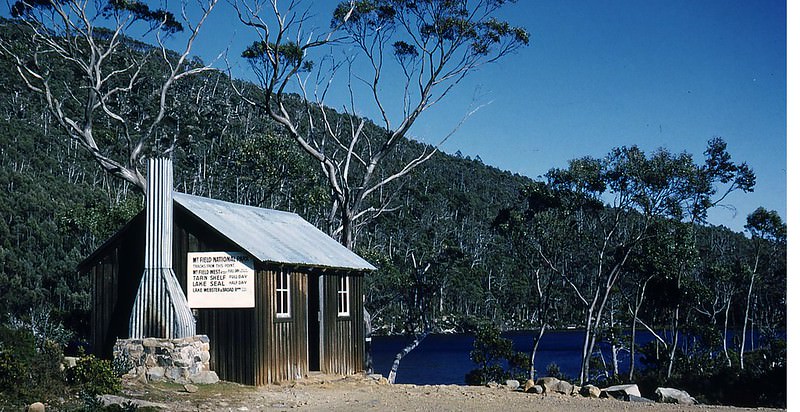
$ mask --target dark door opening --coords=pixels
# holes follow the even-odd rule
[[[320,275],[314,275],[312,274],[308,276],[308,309],[307,313],[308,323],[308,359],[309,371],[320,371],[320,321],[321,317],[320,304]]]

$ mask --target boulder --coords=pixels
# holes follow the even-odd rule
[[[544,391],[543,393],[555,392],[556,387],[561,381],[560,379],[553,377],[544,377],[540,378],[536,381],[536,385],[543,387]]]
[[[138,366],[131,369],[125,374],[121,377],[125,380],[135,381],[143,384],[147,384],[146,368],[143,366]]]
[[[78,357],[66,356],[63,359],[63,365],[67,368],[71,368],[76,366],[77,365]]]
[[[190,382],[196,384],[214,384],[219,382],[219,378],[215,371],[202,371],[196,375],[190,376],[189,379]]]
[[[39,402],[34,402],[36,403],[33,403],[27,407],[27,411],[32,412],[44,412],[45,410],[45,406],[43,403]]]
[[[525,382],[525,384],[522,389],[525,393],[541,394],[545,393],[546,390],[544,386],[539,384],[536,384],[536,382],[530,379]]]
[[[157,360],[154,354],[146,354],[145,357],[144,366],[148,367],[149,368],[157,366]]]
[[[142,340],[142,345],[145,347],[156,347],[160,346],[160,341],[156,338],[146,338]]]
[[[500,388],[502,386],[498,383],[493,381],[491,381],[486,384],[486,387],[494,389]]]
[[[520,383],[518,380],[510,379],[505,381],[505,386],[510,390],[515,390],[520,387]]]
[[[115,404],[121,410],[135,410],[138,408],[147,408],[169,410],[169,405],[142,400],[122,397],[114,395],[107,394],[105,395],[101,395],[96,398],[104,407],[109,407]]]
[[[594,398],[599,398],[601,393],[601,389],[596,386],[589,384],[583,386],[580,390],[580,394],[585,397]]]
[[[164,377],[169,381],[182,384],[189,383],[187,378],[189,377],[188,369],[184,367],[170,367],[165,369]]]
[[[566,381],[560,380],[552,387],[552,391],[558,393],[568,395],[572,395],[574,390],[574,385]]]
[[[684,405],[692,405],[697,403],[697,401],[685,391],[679,389],[671,388],[666,388],[658,387],[655,392],[656,397],[656,401],[660,403],[674,403]]]
[[[165,370],[163,367],[158,366],[147,369],[146,376],[148,381],[160,381],[164,380],[164,376]]]
[[[524,393],[525,392],[531,392],[531,390],[535,385],[535,381],[531,380],[533,379],[528,379],[523,386]]]
[[[186,392],[191,393],[195,393],[200,389],[196,386],[191,384],[184,384],[183,387]]]
[[[655,403],[653,400],[646,398],[638,396],[633,395],[629,395],[627,400],[630,402],[647,403],[653,404]]]
[[[175,345],[179,345],[183,346],[185,345],[189,345],[193,343],[197,340],[197,336],[196,335],[194,336],[190,336],[181,338],[173,339],[173,344]]]
[[[600,397],[605,398],[612,398],[626,401],[630,400],[630,396],[642,397],[637,384],[625,384],[623,385],[617,385],[602,389]]]

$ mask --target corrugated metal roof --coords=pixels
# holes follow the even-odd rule
[[[174,192],[174,201],[182,206],[258,259],[265,262],[305,265],[318,267],[341,268],[359,270],[376,270],[374,266],[336,241],[296,214],[292,213],[237,204],[213,199]]]

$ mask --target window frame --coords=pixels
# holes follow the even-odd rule
[[[340,277],[337,287],[337,317],[350,317],[350,287],[349,276],[340,276]]]
[[[287,319],[291,318],[291,277],[289,271],[280,270],[277,275],[275,287],[275,316],[279,319]]]

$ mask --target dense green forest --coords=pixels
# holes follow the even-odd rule
[[[437,153],[405,178],[386,186],[385,193],[370,202],[383,211],[360,223],[355,233],[355,250],[380,269],[367,277],[366,302],[376,335],[464,331],[478,319],[486,319],[505,330],[578,328],[586,331],[585,376],[630,380],[646,372],[630,369],[630,376],[619,377],[617,361],[599,367],[593,348],[601,342],[610,343],[615,350],[642,351],[648,360],[650,376],[662,379],[698,378],[692,383],[702,388],[702,380],[720,376],[777,374],[785,379],[786,281],[786,228],[774,211],[751,211],[746,234],[704,224],[704,212],[730,190],[749,190],[756,178],[727,156],[724,140],[711,138],[705,159],[663,152],[644,154],[633,148],[608,148],[609,156],[602,159],[577,159],[569,165],[558,165],[541,181],[500,170],[468,155]],[[102,171],[85,149],[67,137],[45,108],[40,96],[30,93],[14,74],[11,60],[3,58],[0,82],[0,273],[0,323],[30,330],[39,342],[54,341],[66,346],[85,337],[90,309],[88,279],[77,274],[75,266],[143,207],[141,192]],[[261,92],[257,86],[229,79],[224,72],[208,71],[181,80],[168,96],[172,104],[163,127],[165,135],[175,136],[176,190],[240,203],[296,212],[326,232],[336,233],[330,214],[330,192],[315,163],[273,121],[247,103],[233,87],[255,96]],[[397,146],[378,173],[388,173],[430,148],[410,139]],[[94,132],[113,151],[124,152],[111,122]],[[658,334],[659,338],[651,347],[637,348],[630,344],[635,333]],[[700,174],[706,179],[700,186],[665,186],[667,194],[654,190],[662,180],[695,182]],[[69,85],[72,72],[52,73]],[[3,22],[3,37],[14,31],[7,20]],[[132,42],[131,46],[144,54],[149,46]],[[380,126],[367,121],[366,127],[380,134]],[[142,94],[131,103],[140,105],[148,96]],[[302,111],[303,101],[295,95],[295,103]],[[544,365],[530,365],[530,369],[544,370]],[[331,110],[328,116],[348,117]]]

